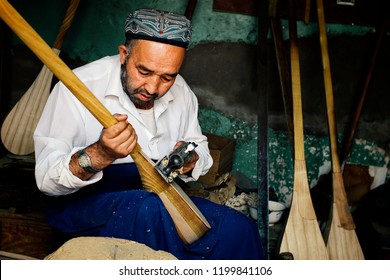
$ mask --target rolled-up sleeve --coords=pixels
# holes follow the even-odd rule
[[[57,84],[50,95],[40,120],[34,133],[35,159],[36,163],[35,170],[35,177],[38,188],[45,194],[57,196],[72,193],[85,186],[93,183],[99,180],[102,176],[101,172],[95,175],[87,181],[83,181],[77,177],[73,175],[69,168],[70,156],[86,145],[85,140],[85,134],[82,120],[85,119],[81,105],[74,101],[74,98],[62,84]],[[77,140],[74,139],[73,135],[78,135]]]

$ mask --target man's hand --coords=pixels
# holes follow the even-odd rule
[[[133,150],[137,143],[137,136],[134,129],[127,121],[128,115],[116,114],[114,116],[119,122],[103,130],[99,139],[96,143],[92,144],[86,148],[86,152],[90,157],[93,168],[101,170],[109,165],[117,159],[127,157]],[[73,174],[83,180],[87,180],[93,175],[78,165],[77,153],[72,156],[70,163],[70,169]]]
[[[137,143],[137,136],[134,129],[127,121],[128,116],[121,114],[115,114],[114,116],[118,121],[118,123],[110,127],[103,130],[99,140],[96,144],[99,152],[98,159],[100,162],[100,164],[111,163],[115,160],[119,158],[123,158],[129,155],[133,150]]]
[[[197,151],[193,151],[192,156],[191,154],[191,158],[183,167],[182,175],[190,171],[194,168],[196,163],[199,158],[199,155],[195,152]],[[173,149],[173,150],[177,149],[180,145],[184,143],[184,141],[180,141],[176,143]]]

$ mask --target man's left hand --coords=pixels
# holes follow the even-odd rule
[[[182,174],[185,174],[190,171],[194,168],[196,163],[199,158],[199,155],[194,151],[191,156],[190,160],[183,166],[183,169]],[[177,149],[180,145],[184,143],[184,141],[180,141],[176,143],[173,149],[173,150]]]

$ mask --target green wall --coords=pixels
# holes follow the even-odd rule
[[[233,164],[233,170],[238,170],[255,183],[257,180],[257,154],[258,132],[257,124],[251,124],[242,120],[216,112],[215,110],[205,109],[200,110],[199,118],[202,128],[205,132],[212,133],[235,139],[236,143],[235,154]],[[269,187],[275,190],[280,201],[289,204],[291,199],[294,173],[293,158],[290,140],[287,132],[269,129],[268,134],[268,177]],[[311,187],[317,186],[319,176],[330,173],[331,161],[330,155],[329,140],[328,136],[321,136],[305,133],[305,156],[308,182]],[[355,139],[352,145],[348,164],[362,165],[371,167],[373,173],[375,169],[389,166],[389,155],[374,143],[363,139]],[[390,174],[387,170],[386,181],[390,180]],[[339,146],[343,138],[339,136]]]
[[[141,7],[161,9],[184,14],[188,0],[134,0],[130,1],[122,0],[81,0],[77,12],[62,49],[68,51],[70,58],[77,58],[86,62],[108,55],[117,54],[117,45],[124,41],[123,27],[126,16],[132,11]],[[238,42],[255,44],[257,40],[257,18],[253,16],[213,11],[213,0],[198,0],[193,17],[193,37],[190,48],[202,43],[213,42]],[[39,0],[33,1],[15,0],[10,2],[17,10],[44,39],[49,45],[53,44],[69,2],[60,0]],[[328,26],[329,35],[351,34],[362,35],[373,31],[370,27],[346,26],[333,24]],[[299,36],[310,36],[318,31],[316,25],[303,26],[303,23],[298,23]],[[16,38],[15,44],[21,43]],[[287,28],[284,28],[287,39]],[[286,27],[286,21],[282,24]]]

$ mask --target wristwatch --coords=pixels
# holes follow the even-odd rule
[[[86,152],[86,149],[84,148],[78,152],[78,163],[80,167],[89,172],[95,174],[101,171],[92,167],[92,165],[91,160],[89,156]]]

